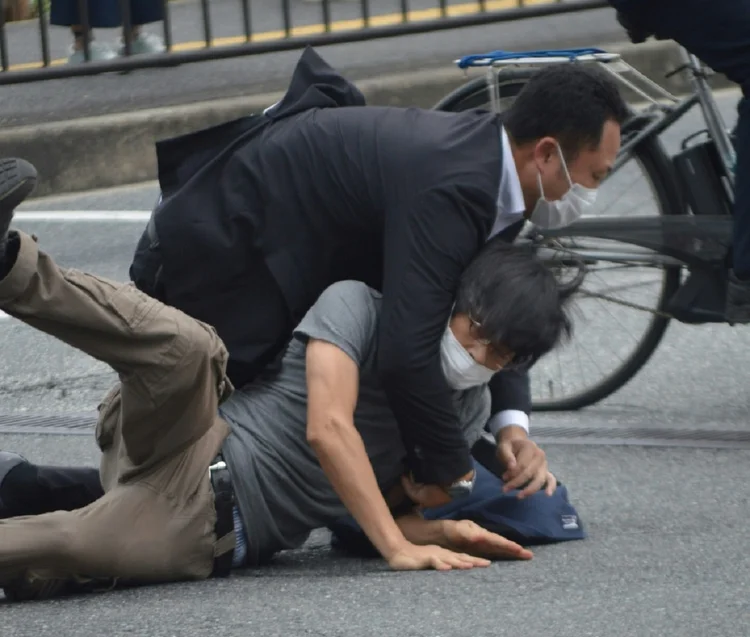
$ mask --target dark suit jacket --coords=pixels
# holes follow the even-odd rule
[[[499,123],[495,114],[477,111],[452,114],[427,110],[365,106],[363,95],[308,48],[302,55],[285,98],[266,115],[256,115],[156,145],[164,200],[154,215],[161,269],[159,281],[167,302],[215,326],[229,348],[235,376],[251,368],[257,355],[250,345],[259,340],[280,343],[328,285],[340,280],[357,279],[383,292],[383,303],[379,329],[379,366],[381,380],[399,424],[416,478],[433,483],[449,483],[472,468],[469,450],[460,432],[440,363],[439,346],[462,271],[485,242],[495,218],[502,157]],[[252,286],[269,271],[288,311],[288,321],[265,320],[271,304],[280,305],[268,291],[262,293]],[[501,408],[529,410],[523,378],[505,386],[505,399],[493,382]]]

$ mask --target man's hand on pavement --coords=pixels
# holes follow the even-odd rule
[[[469,520],[462,520],[458,521],[446,520],[444,524],[445,528],[445,534],[448,545],[455,550],[462,551],[469,554],[494,559],[516,559],[525,560],[532,559],[533,553],[516,543],[488,530]]]
[[[523,428],[514,426],[504,427],[499,433],[497,441],[497,457],[506,469],[502,477],[505,483],[503,489],[504,494],[515,489],[520,489],[518,497],[522,499],[537,492],[546,484],[545,493],[550,496],[555,492],[557,485],[555,477],[549,472],[546,455],[527,435]]]
[[[407,542],[403,547],[386,558],[390,567],[395,570],[421,570],[432,569],[442,571],[456,569],[470,569],[476,567],[488,567],[492,562],[482,557],[470,555],[466,553],[460,553],[435,545],[418,545]]]

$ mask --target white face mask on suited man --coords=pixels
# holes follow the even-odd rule
[[[541,173],[537,172],[537,179],[540,195],[535,207],[528,219],[540,228],[549,229],[564,227],[572,223],[590,209],[596,202],[597,190],[585,187],[572,181],[562,150],[558,143],[557,148],[561,161],[561,165],[570,187],[560,199],[551,201],[547,200],[544,195]]]

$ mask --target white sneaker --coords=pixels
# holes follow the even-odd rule
[[[117,52],[112,49],[109,45],[95,41],[89,42],[90,61],[104,61],[111,60],[117,57]],[[75,64],[86,62],[83,50],[76,50],[72,48],[72,52],[68,59],[68,64]]]
[[[166,48],[162,39],[158,36],[152,33],[142,32],[131,41],[131,55],[146,54],[156,54],[165,52]],[[125,54],[124,39],[120,37],[120,43],[119,54],[124,57]]]

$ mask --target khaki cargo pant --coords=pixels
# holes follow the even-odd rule
[[[131,284],[118,284],[80,271],[60,269],[28,235],[19,233],[20,248],[14,268],[0,283],[0,309],[113,367],[121,380],[101,402],[95,438],[102,451],[101,475],[105,496],[80,510],[0,520],[0,585],[30,573],[39,578],[115,577],[124,582],[159,582],[206,578],[211,574],[214,558],[234,548],[234,533],[217,540],[214,530],[216,515],[208,470],[230,430],[217,413],[217,405],[233,391],[225,375],[227,352],[213,329],[141,293]]]

